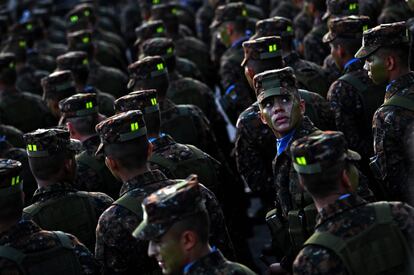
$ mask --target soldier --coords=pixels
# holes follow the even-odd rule
[[[300,7],[304,4],[302,0],[291,0],[289,1],[279,1],[280,3],[276,8],[272,9],[271,14],[270,12],[270,17],[278,16],[282,16],[288,18],[289,20],[293,20],[297,14],[301,11]]]
[[[29,274],[100,274],[100,269],[98,263],[94,260],[93,256],[85,246],[79,242],[77,238],[72,235],[57,231],[50,231],[42,230],[37,224],[32,221],[22,219],[22,212],[24,203],[23,184],[21,177],[21,163],[17,161],[9,159],[0,159],[0,194],[2,198],[0,204],[0,226],[1,230],[0,239],[0,267],[2,274],[21,274],[21,272]]]
[[[267,19],[261,20],[256,23],[256,33],[251,39],[270,36],[277,36],[281,37],[281,52],[286,66],[292,67],[295,73],[300,88],[308,90],[312,92],[317,93],[326,98],[326,94],[329,87],[326,78],[324,70],[319,66],[312,62],[301,59],[297,53],[293,50],[293,41],[295,30],[291,20],[283,17],[274,17]]]
[[[73,33],[69,33],[67,38],[68,40],[69,50],[74,51],[85,51],[88,55],[89,69],[90,71],[88,81],[89,84],[104,92],[108,93],[116,97],[124,95],[128,81],[126,75],[121,71],[117,69],[101,65],[97,60],[96,55],[99,54],[99,44],[95,45],[92,39],[92,32],[84,30],[86,31],[78,31]]]
[[[134,47],[135,51],[131,52],[134,56],[133,60],[137,60],[140,55],[142,50],[141,49],[142,43],[151,38],[164,37],[166,37],[166,32],[164,23],[160,20],[155,20],[147,22],[146,22],[137,27],[135,30],[136,39],[134,43]]]
[[[114,114],[113,105],[115,98],[110,94],[102,92],[92,86],[87,84],[89,76],[89,61],[86,53],[79,51],[73,51],[59,56],[56,61],[57,61],[57,71],[67,70],[71,71],[75,82],[76,88],[79,93],[96,93],[99,106],[99,110],[106,116],[110,116]]]
[[[142,210],[140,204],[146,196],[159,189],[175,182],[166,178],[160,170],[149,170],[147,161],[152,151],[152,146],[147,137],[145,123],[141,111],[130,111],[125,113],[121,113],[109,118],[97,125],[96,129],[102,139],[96,154],[103,153],[106,157],[106,164],[113,174],[123,181],[120,193],[120,198],[116,201],[100,217],[97,229],[96,258],[104,264],[105,274],[153,274],[158,271],[156,263],[149,259],[145,252],[147,246],[146,242],[136,240],[132,237],[132,233],[142,220]],[[213,194],[208,189],[204,188],[204,193],[210,217],[215,228],[212,232],[219,234],[217,235],[212,234],[210,239],[213,244],[221,245],[221,236],[227,232],[222,212]]]
[[[162,270],[163,274],[236,274],[256,274],[246,267],[240,264],[228,261],[217,248],[209,246],[209,218],[203,200],[201,189],[196,176],[192,175],[185,180],[170,186],[161,189],[146,197],[142,204],[145,218],[133,233],[134,237],[143,240],[149,240],[148,256],[156,258]]]
[[[220,61],[220,69],[221,85],[225,92],[222,97],[221,102],[222,107],[227,114],[231,122],[235,124],[239,114],[253,103],[253,94],[244,76],[243,71],[240,65],[243,59],[243,52],[242,43],[249,39],[246,35],[247,13],[246,6],[242,3],[230,3],[230,4],[219,6],[216,10],[214,20],[211,25],[211,29],[219,35],[221,41],[227,48]]]
[[[184,77],[192,78],[202,82],[204,82],[203,77],[201,73],[195,64],[191,61],[187,59],[176,56],[175,45],[172,39],[160,37],[159,38],[155,37],[156,38],[149,38],[141,44],[140,53],[140,58],[147,56],[154,56],[158,55],[164,58],[166,62],[170,76],[170,80],[174,81]]]
[[[210,127],[209,121],[198,107],[191,105],[176,105],[168,99],[166,94],[169,86],[168,72],[164,60],[158,56],[144,58],[132,64],[128,67],[131,77],[128,86],[129,89],[138,90],[157,89],[157,99],[160,105],[161,117],[161,131],[171,135],[177,142],[187,144],[192,144],[216,158],[220,154],[217,150],[216,138]]]
[[[408,145],[409,125],[414,122],[414,107],[412,103],[414,99],[414,75],[409,66],[410,39],[409,34],[404,22],[380,25],[363,33],[363,41],[361,49],[356,53],[355,58],[367,58],[366,62],[369,77],[377,84],[388,84],[385,95],[385,102],[374,114],[373,123],[374,145],[374,156],[370,165],[376,178],[382,181],[386,197],[393,200],[409,201],[410,196],[408,172],[414,161],[408,155]]]
[[[43,93],[42,97],[49,109],[56,119],[60,119],[61,115],[58,104],[60,100],[71,96],[76,94],[76,87],[74,81],[73,76],[71,72],[67,70],[55,72],[44,78],[42,78],[41,83],[43,89]]]
[[[69,131],[57,128],[51,128],[49,129],[39,129],[35,131],[24,135],[31,170],[38,184],[38,189],[36,190],[32,199],[32,204],[24,209],[24,219],[31,219],[44,229],[51,230],[60,230],[76,235],[91,251],[94,247],[95,241],[95,229],[99,216],[113,201],[110,197],[102,193],[91,193],[78,191],[72,186],[75,178],[76,170],[75,152],[80,148],[80,143],[70,139]]]
[[[346,173],[347,160],[356,160],[361,157],[355,152],[348,150],[344,136],[339,132],[324,132],[317,135],[305,137],[297,140],[291,145],[291,154],[293,165],[299,176],[300,183],[311,195],[319,212],[315,232],[306,242],[293,264],[293,274],[396,274],[412,274],[414,270],[412,265],[413,261],[413,240],[414,209],[406,204],[399,202],[384,202],[368,203],[352,191],[352,181]]]
[[[69,131],[71,138],[82,142],[82,152],[76,155],[77,169],[76,179],[73,184],[76,189],[83,191],[96,192],[101,192],[107,194],[113,198],[118,198],[121,184],[112,175],[105,165],[104,159],[103,155],[94,156],[100,142],[99,137],[95,131],[95,126],[102,120],[102,116],[97,105],[97,98],[96,94],[85,93],[87,94],[76,94],[59,102],[59,108],[62,114],[59,125],[65,125]]]
[[[367,72],[363,69],[364,63],[363,59],[354,58],[355,54],[361,46],[362,36],[362,32],[367,29],[370,21],[368,17],[364,16],[348,16],[344,17],[330,19],[328,25],[329,31],[323,38],[323,43],[329,43],[331,48],[331,54],[337,65],[343,73],[341,77],[331,85],[329,92],[327,97],[335,114],[336,128],[344,134],[350,149],[357,151],[362,156],[361,165],[361,170],[365,175],[370,176],[371,182],[374,184],[369,167],[369,157],[373,155],[372,123],[373,114],[384,101],[385,85],[375,85],[369,78]]]
[[[1,122],[15,127],[24,132],[30,131],[40,127],[48,127],[56,124],[56,120],[40,97],[32,94],[19,91],[16,88],[16,77],[15,58],[13,54],[7,53],[2,53],[0,56],[0,118]]]
[[[389,0],[385,0],[384,6],[383,4],[381,15],[380,13],[378,20],[378,24],[392,23],[395,22],[405,21],[412,17],[413,17],[414,13],[410,10],[406,0],[395,0],[391,1]]]

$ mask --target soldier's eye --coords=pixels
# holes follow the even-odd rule
[[[288,96],[284,96],[281,98],[281,102],[284,103],[289,103],[290,101],[290,97]]]

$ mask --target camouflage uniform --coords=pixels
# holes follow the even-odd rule
[[[0,142],[5,141],[6,141],[10,142],[13,146],[22,148],[24,147],[23,132],[12,126],[1,124],[0,125]]]
[[[210,127],[210,123],[202,111],[198,107],[191,105],[176,105],[171,101],[160,96],[162,92],[158,90],[158,97],[161,114],[161,131],[171,135],[178,143],[191,144],[210,154],[210,155],[221,160],[219,151],[216,144],[216,139]],[[147,57],[139,61],[132,64],[128,67],[131,76],[129,85],[129,89],[135,86],[145,85],[144,81],[148,79],[152,80],[159,78],[161,82],[168,81],[165,78],[168,74],[165,63],[161,57],[158,56],[154,57]],[[183,119],[188,124],[182,128]],[[179,120],[181,125],[176,126]]]
[[[153,171],[148,171],[136,176],[123,183],[120,193],[120,199],[105,211],[100,218],[97,229],[96,258],[104,263],[105,269],[105,274],[113,274],[137,272],[140,274],[149,274],[158,270],[155,263],[146,256],[147,242],[139,241],[134,239],[131,234],[142,220],[142,211],[140,204],[146,196],[165,186],[175,183],[175,181],[167,179],[158,169]],[[106,155],[119,154],[123,154],[122,151],[123,142],[119,142],[120,137],[126,137],[122,140],[146,139],[146,128],[141,111],[129,111],[112,117],[98,124],[96,128],[101,138],[101,144],[98,149],[97,153],[104,151]],[[204,197],[207,202],[207,208],[212,222],[215,226],[211,232],[211,241],[219,247],[225,247],[228,245],[223,237],[227,232],[224,222],[224,218],[220,208],[214,196],[208,189],[204,189]],[[131,132],[131,122],[138,126]],[[124,202],[126,201],[132,202],[129,204]],[[113,146],[117,147],[116,151]]]
[[[24,132],[30,131],[42,127],[46,127],[55,125],[56,121],[44,103],[39,96],[28,93],[21,92],[15,89],[14,82],[10,87],[0,92],[0,118],[1,122],[15,127]],[[0,54],[0,66],[1,74],[12,78],[16,75],[15,66],[14,55],[10,54]]]
[[[113,107],[113,103],[116,99],[110,94],[102,92],[95,88],[86,84],[89,77],[89,62],[86,52],[74,51],[73,52],[69,52],[63,55],[58,56],[57,60],[57,70],[70,70],[72,73],[78,89],[78,92],[82,93],[87,92],[92,93],[92,91],[97,94],[97,100],[99,105],[99,109],[101,113],[107,116],[110,116],[114,114]]]
[[[231,122],[235,124],[239,115],[243,111],[253,103],[253,94],[245,77],[243,68],[240,65],[244,57],[243,52],[242,43],[249,38],[245,36],[234,42],[223,54],[220,61],[220,69],[219,73],[221,78],[221,85],[224,89],[224,93],[221,100],[221,104],[224,110],[227,114]],[[245,5],[240,3],[230,3],[232,4],[223,5],[218,7],[215,12],[215,18],[211,25],[211,28],[216,29],[224,23],[233,21],[242,20],[247,21],[247,11]]]
[[[134,46],[135,51],[136,58],[132,60],[137,60],[138,58],[141,54],[141,47],[144,42],[149,39],[153,38],[162,37],[166,37],[166,30],[163,21],[159,20],[152,20],[154,21],[149,21],[142,24],[135,29],[136,41],[135,39]]]
[[[414,16],[413,12],[409,9],[409,8],[406,2],[407,1],[399,0],[388,1],[390,0],[386,1],[385,2],[382,11],[378,18],[378,24],[392,23],[395,22],[405,21]]]
[[[0,246],[3,252],[7,255],[7,249],[13,248],[29,256],[33,253],[44,252],[50,249],[55,249],[63,246],[55,232],[43,230],[32,221],[21,220],[8,229],[0,233]],[[0,192],[6,192],[10,193],[6,197],[12,194],[10,191],[21,192],[22,181],[19,178],[21,170],[21,164],[17,161],[6,159],[0,159],[0,179],[1,185]],[[99,274],[99,266],[88,249],[73,236],[65,233],[72,247],[72,257],[76,259],[80,266],[79,274]],[[0,258],[0,268],[4,274],[20,274],[22,271],[15,262],[4,257],[3,254]],[[69,262],[72,258],[67,255],[65,259]],[[7,207],[2,200],[2,208]],[[59,272],[63,270],[53,270],[48,270]],[[14,185],[10,186],[11,181]]]
[[[272,10],[270,14],[270,17],[278,16],[282,16],[287,18],[291,20],[293,20],[298,13],[300,12],[300,8],[299,8],[291,1],[282,1],[278,6],[278,7]]]
[[[368,203],[353,193],[337,194],[338,198],[332,203],[326,204],[318,210],[315,232],[306,242],[293,264],[293,274],[392,274],[396,272],[403,274],[411,274],[413,270],[411,265],[413,256],[412,251],[414,224],[414,208],[400,202],[384,202]],[[295,141],[291,147],[292,162],[298,174],[310,176],[323,173],[336,165],[345,163],[345,159],[356,160],[360,158],[358,154],[347,149],[345,138],[340,132],[326,132],[318,136],[309,136]],[[352,253],[348,252],[352,244]],[[363,257],[370,254],[370,257]]]
[[[94,46],[94,42],[92,39],[92,32],[84,30],[68,34],[69,51],[84,51],[88,53],[89,65],[89,73],[88,84],[95,87],[103,92],[108,93],[116,97],[124,95],[126,90],[127,82],[127,76],[121,71],[115,68],[101,65],[98,58],[99,54],[99,45]],[[104,53],[105,57],[108,54]]]
[[[306,60],[313,62],[319,65],[322,65],[325,58],[329,55],[330,51],[329,47],[322,43],[322,38],[324,34],[328,31],[325,21],[319,21],[321,22],[316,21],[311,31],[305,36],[304,41],[304,56]]]
[[[367,176],[370,175],[369,162],[369,157],[373,155],[372,126],[372,118],[375,111],[383,102],[385,91],[384,85],[375,85],[368,76],[367,72],[363,68],[363,60],[357,59],[351,59],[345,65],[343,69],[343,76],[334,82],[331,86],[327,97],[335,114],[336,126],[338,130],[343,132],[347,140],[350,149],[357,151],[362,157],[361,169]],[[324,43],[332,43],[336,38],[349,39],[362,38],[362,32],[364,28],[368,28],[369,18],[365,16],[356,17],[351,16],[328,20],[329,31],[324,37]]]
[[[372,159],[371,167],[375,176],[383,182],[386,197],[395,200],[410,201],[411,196],[409,188],[410,179],[408,177],[410,168],[414,163],[412,159],[408,154],[408,140],[410,125],[414,123],[414,112],[412,106],[409,105],[413,99],[414,79],[414,73],[410,72],[390,82],[386,90],[384,104],[375,112],[373,120],[374,148],[375,155]],[[354,57],[360,58],[364,58],[370,55],[376,50],[382,47],[395,47],[409,42],[409,34],[404,22],[380,25],[363,33],[363,46]],[[406,102],[408,106],[403,107],[394,101],[399,98]]]
[[[292,67],[295,73],[300,88],[308,90],[312,92],[317,93],[325,97],[329,86],[323,69],[314,63],[300,58],[298,54],[294,51],[287,52],[283,51],[282,55],[286,66]],[[284,17],[274,17],[256,22],[256,32],[252,39],[255,38],[270,36],[280,36],[282,45],[289,43],[292,43],[296,29],[293,26],[292,21]],[[293,46],[287,45],[288,49]]]
[[[24,209],[24,218],[33,220],[46,229],[51,230],[62,230],[72,234],[78,235],[82,242],[86,244],[91,250],[94,247],[95,233],[94,229],[100,215],[113,201],[110,197],[102,193],[94,193],[80,192],[74,189],[71,182],[60,181],[56,181],[45,186],[39,187],[35,192],[32,199],[32,204]],[[27,153],[29,158],[38,158],[47,157],[58,152],[66,152],[73,154],[73,150],[79,145],[70,140],[68,131],[56,128],[52,129],[42,129],[23,135],[27,146]],[[80,209],[67,209],[64,199],[74,198],[72,197],[86,197],[88,202],[89,208],[89,215],[78,217],[79,213],[75,213]],[[90,225],[89,227],[72,227],[78,222]],[[66,216],[62,217],[63,214],[67,215],[72,212],[74,216]],[[93,219],[95,220],[78,220],[83,218]],[[88,206],[84,205],[82,208],[83,212]],[[53,204],[53,210],[47,210]],[[54,216],[50,215],[50,211],[54,212]],[[53,220],[49,219],[53,216]],[[87,231],[88,229],[93,231]]]
[[[167,233],[170,227],[182,217],[208,212],[208,201],[204,202],[203,186],[199,184],[196,175],[191,175],[186,180],[182,180],[171,186],[165,187],[149,195],[143,200],[142,205],[144,212],[144,219],[133,233],[134,237],[143,240],[154,240]],[[246,267],[240,264],[231,262],[224,258],[220,251],[216,249],[211,249],[211,253],[194,261],[189,265],[183,267],[183,274],[251,274],[256,274]]]
[[[95,156],[95,153],[100,143],[99,135],[94,134],[82,141],[83,151],[76,155],[77,167],[77,173],[75,181],[73,185],[77,189],[83,191],[88,191],[101,192],[107,194],[113,198],[117,198],[119,194],[120,184],[113,176],[106,166],[103,155]],[[99,121],[99,115],[97,105],[97,96],[94,94],[77,94],[59,102],[59,107],[62,114],[60,125],[65,124],[66,120],[72,118],[96,117],[96,121]],[[96,125],[90,125],[93,127]]]

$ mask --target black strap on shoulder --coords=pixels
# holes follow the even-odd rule
[[[63,232],[59,231],[53,231],[53,232],[57,237],[58,238],[61,245],[65,248],[69,249],[73,249],[74,247],[74,246],[70,240],[68,236],[68,235]]]
[[[14,262],[15,263],[20,266],[22,265],[22,263],[26,256],[27,255],[18,250],[12,247],[8,246],[0,246],[0,258],[4,258]]]
[[[139,217],[142,217],[142,210],[140,202],[139,204],[136,197],[131,196],[129,192],[128,192],[114,202],[113,203],[114,205],[118,205],[122,206],[126,208],[135,214]]]
[[[395,106],[404,108],[414,112],[414,100],[410,98],[404,96],[394,95],[383,104],[382,105],[381,107],[386,106]]]

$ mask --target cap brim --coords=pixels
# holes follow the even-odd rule
[[[244,57],[244,58],[240,65],[242,67],[244,67],[248,60],[248,58]]]
[[[95,153],[95,156],[97,156],[103,153],[104,144],[102,143],[100,143]]]
[[[361,160],[361,158],[360,154],[352,150],[349,150],[348,148],[346,155],[346,159],[352,161],[357,161]]]
[[[215,29],[220,26],[222,22],[217,20],[215,20],[210,24],[209,28],[214,30]]]
[[[134,79],[130,79],[127,85],[127,89],[132,89],[135,84],[136,80]]]
[[[169,227],[170,226],[159,224],[149,224],[145,218],[133,232],[132,234],[134,238],[142,240],[147,240],[147,241],[156,239],[164,234],[168,231]]]
[[[330,32],[327,33],[323,36],[322,41],[324,43],[329,43],[333,41],[333,39],[334,41],[336,37]]]
[[[329,11],[326,11],[322,17],[322,20],[325,20],[332,15],[330,13]]]
[[[365,58],[367,57],[376,51],[381,46],[377,45],[372,45],[374,46],[362,46],[355,55],[355,58]]]

